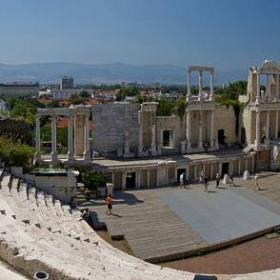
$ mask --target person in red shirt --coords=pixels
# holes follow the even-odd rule
[[[106,199],[107,208],[108,208],[107,214],[110,215],[111,215],[112,209],[112,200],[111,195],[108,195]]]

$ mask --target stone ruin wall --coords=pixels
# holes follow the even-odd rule
[[[224,129],[226,137],[226,141],[228,144],[232,144],[237,142],[240,138],[238,139],[237,138],[235,131],[236,118],[234,112],[232,105],[228,107],[219,105],[220,104],[216,104],[215,109],[214,133],[214,138],[218,138],[218,130],[220,129]]]
[[[176,116],[164,116],[160,117],[157,117],[156,122],[156,127],[157,131],[156,133],[157,145],[161,145],[162,134],[164,130],[173,130],[174,149],[163,149],[162,153],[165,154],[180,154],[181,152],[181,142],[185,140],[185,130],[184,126],[185,124],[184,119]]]
[[[139,133],[138,112],[140,108],[139,104],[98,104],[93,106],[93,111],[92,111],[94,126],[92,137],[93,138],[92,145],[92,149],[100,153],[101,155],[116,156],[120,150],[124,153],[124,146],[125,140],[129,142],[130,153],[131,152],[137,155],[138,151],[139,139]]]

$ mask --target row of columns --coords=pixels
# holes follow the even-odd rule
[[[199,76],[198,87],[199,88],[198,99],[200,100],[202,99],[203,85],[203,72],[207,71],[210,72],[210,100],[213,98],[214,94],[214,70],[194,70],[189,69],[187,72],[188,80],[188,86],[187,101],[190,101],[191,93],[191,72],[193,71],[197,71],[199,72]],[[197,68],[199,69],[199,67]]]
[[[257,92],[256,100],[257,102],[259,101],[261,97],[260,94],[261,94],[260,89],[260,75],[266,75],[266,80],[267,78],[266,85],[266,96],[269,102],[271,99],[271,87],[270,81],[269,79],[271,75],[276,77],[276,96],[275,96],[278,100],[279,98],[279,74],[263,74],[257,73]]]
[[[260,144],[260,136],[261,122],[260,118],[261,110],[260,112],[258,105],[256,109],[255,128],[255,146],[258,148]],[[269,141],[271,137],[270,132],[270,110],[267,110],[266,113],[266,136],[265,134],[266,140],[266,144],[269,144]],[[279,137],[278,136],[279,124],[279,112],[277,109],[275,112],[276,117],[275,118],[275,138]]]
[[[75,116],[71,110],[68,117],[69,122],[68,123],[68,153],[67,151],[68,159],[67,157],[68,162],[73,162],[75,156],[74,149],[74,118]],[[58,162],[57,143],[57,115],[51,115],[51,148],[52,146],[51,154],[51,158],[52,162]],[[84,141],[83,145],[84,149],[83,154],[84,160],[91,160],[90,152],[89,133],[89,113],[82,114],[84,118],[84,125],[83,129],[84,133],[83,137]],[[40,137],[41,139],[40,128],[40,115],[36,115],[36,152],[35,156],[36,160],[41,161],[41,144]]]
[[[186,119],[186,135],[187,149],[188,151],[191,150],[191,133],[192,129],[191,122],[191,112],[193,111],[187,110]],[[203,147],[203,131],[202,110],[200,110],[199,113],[199,118],[200,116],[199,123],[198,148],[201,150]],[[215,115],[214,110],[211,110],[210,127],[210,147],[213,148],[214,146],[214,119]]]
[[[168,168],[174,168],[174,179],[175,183],[177,180],[177,176],[178,166],[172,167],[167,167],[166,165],[166,169],[161,172],[161,168],[147,169],[141,169],[135,170],[135,188],[140,190],[141,186],[141,179],[146,173],[146,187],[158,187],[166,185],[170,185],[168,174]],[[217,171],[220,174],[222,174],[222,164],[225,162],[214,162],[210,163],[206,161],[201,166],[201,162],[197,162],[197,164],[188,165],[184,167],[180,167],[180,169],[185,169],[185,177],[188,182],[191,179],[197,182],[199,172],[204,171],[204,174],[206,174],[206,165],[210,165],[210,179],[214,179]],[[243,172],[249,168],[249,161],[251,161],[250,169],[249,171],[253,173],[255,172],[255,161],[254,156],[250,158],[242,158],[230,160],[228,161],[229,165],[229,173],[231,173],[235,170],[237,170],[237,175],[239,175]],[[121,189],[125,191],[126,187],[127,169],[120,172],[122,177],[121,180]],[[156,169],[156,177],[155,181],[156,185],[150,186],[151,178],[151,171]],[[194,178],[190,178],[190,167],[193,166],[193,174]],[[113,170],[112,172],[112,182],[115,186],[115,175]],[[242,168],[242,161],[244,161],[243,166],[243,171]],[[161,177],[164,172],[165,176]]]

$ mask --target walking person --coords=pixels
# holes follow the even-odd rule
[[[183,188],[185,187],[184,178],[185,173],[183,172],[180,176],[180,186],[178,187]]]
[[[258,173],[257,173],[254,178],[254,191],[256,189],[260,190],[259,183],[258,185],[258,180],[259,178]]]
[[[204,174],[203,169],[199,174],[199,184],[202,184],[204,181]]]
[[[204,184],[205,188],[204,191],[206,192],[207,191],[208,193],[208,178],[206,175],[204,179]]]
[[[219,173],[216,173],[216,184],[215,188],[219,188],[220,180],[221,179]]]
[[[110,215],[112,214],[112,200],[111,195],[108,195],[106,199],[107,209],[107,214]]]

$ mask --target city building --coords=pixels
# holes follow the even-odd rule
[[[74,81],[73,77],[67,76],[63,76],[62,78],[61,76],[60,86],[60,90],[71,89],[73,89],[74,85]]]
[[[0,86],[0,96],[14,95],[23,96],[29,95],[34,96],[38,96],[39,87],[39,83],[27,83],[16,82],[12,83],[1,83]]]

